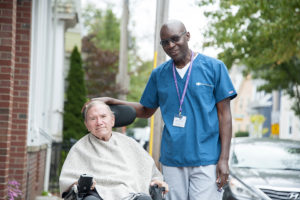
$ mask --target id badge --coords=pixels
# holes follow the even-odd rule
[[[185,127],[186,120],[186,116],[180,115],[182,116],[176,115],[175,114],[173,122],[173,126],[179,127],[183,127],[181,128]]]

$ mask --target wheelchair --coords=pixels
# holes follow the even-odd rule
[[[158,187],[158,185],[152,185],[154,186],[150,186],[149,191],[150,196],[142,193],[133,193],[128,196],[120,200],[163,200],[165,199],[163,193],[165,190],[165,188],[163,187]],[[82,200],[88,196],[86,195],[93,195],[99,199],[100,200],[104,200],[95,192],[90,193],[89,191],[85,191],[85,192],[80,190],[80,185],[73,185],[70,191],[66,193],[64,193],[62,197],[65,199],[63,200]]]
[[[92,184],[93,177],[85,174],[82,174],[78,180],[78,184],[73,185],[70,190],[62,194],[62,198],[65,200],[87,200],[90,198],[86,198],[93,196],[91,199],[106,200],[101,198],[95,189],[90,191]],[[126,126],[130,124],[134,121],[136,117],[136,113],[135,109],[129,106],[125,105],[109,105],[110,109],[114,113],[115,117],[115,123],[114,128]],[[156,185],[149,186],[149,195],[142,193],[134,193],[130,194],[126,197],[119,200],[165,200],[164,196],[165,188],[160,186]]]

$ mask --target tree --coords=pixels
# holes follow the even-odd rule
[[[67,88],[65,96],[64,112],[63,117],[63,143],[59,165],[59,170],[58,175],[60,172],[68,152],[73,144],[87,133],[87,131],[83,122],[83,118],[81,113],[81,109],[87,99],[86,98],[87,93],[84,78],[84,71],[82,67],[82,63],[81,56],[76,46],[71,53],[70,62],[70,67],[67,78]],[[57,181],[57,177],[50,177],[50,181]]]
[[[83,118],[81,114],[81,108],[86,101],[86,88],[84,78],[84,72],[82,66],[82,62],[80,54],[76,46],[74,48],[71,55],[70,62],[70,69],[67,78],[67,82],[68,86],[66,92],[66,102],[65,100],[63,119],[64,120],[63,127],[63,138],[64,142],[68,142],[72,138],[77,140],[86,134],[86,129],[83,122]]]
[[[83,38],[82,43],[82,51],[86,54],[84,61],[86,76],[87,85],[88,91],[88,97],[91,98],[102,96],[106,96],[117,97],[118,92],[122,92],[118,88],[116,84],[116,77],[118,70],[118,61],[119,57],[118,55],[118,51],[113,51],[98,49],[93,41],[96,38],[91,34]]]
[[[84,11],[83,15],[84,21],[85,26],[89,34],[83,38],[82,43],[82,50],[84,54],[84,61],[86,76],[88,92],[88,97],[91,98],[102,96],[107,96],[116,97],[122,92],[116,84],[116,77],[118,70],[119,53],[120,31],[120,23],[110,8],[104,12],[98,9],[91,5],[89,5]]]
[[[292,108],[300,118],[300,60],[300,4],[300,0],[290,0],[292,1],[280,0],[273,1],[267,0],[219,0],[217,5],[217,0],[203,0],[199,2],[199,6],[204,6],[219,5],[218,10],[210,10],[204,13],[211,21],[205,35],[207,39],[203,47],[212,46],[218,47],[224,50],[218,56],[229,68],[234,64],[241,64],[246,66],[245,74],[252,73],[254,78],[259,78],[266,81],[259,89],[268,92],[275,90],[281,90],[296,100]]]
[[[87,30],[89,35],[93,35],[93,39],[92,40],[97,48],[107,51],[117,51],[119,50],[120,38],[120,21],[115,15],[112,10],[111,5],[110,5],[108,9],[104,11],[97,9],[94,5],[90,4],[84,9],[83,15],[84,23],[84,25]]]
[[[151,73],[152,69],[152,61],[144,61],[140,60],[140,62],[135,68],[130,71],[130,92],[127,97],[129,101],[139,101],[143,91],[145,87]]]
[[[130,76],[130,84],[129,93],[127,97],[128,102],[129,101],[137,102],[139,101],[143,91],[145,87],[151,73],[153,67],[152,66],[152,61],[143,61],[137,57],[136,58],[135,68],[131,69]],[[129,126],[129,128],[134,127],[144,127],[148,125],[148,119],[142,118],[137,118],[132,125]],[[132,62],[128,65],[133,66]]]
[[[116,85],[116,75],[118,71],[119,53],[120,31],[120,26],[119,19],[117,19],[110,8],[105,11],[100,10],[90,5],[85,10],[83,14],[86,28],[89,34],[82,39],[82,51],[85,53],[84,60],[88,90],[88,97],[92,98],[102,96],[108,96],[117,98],[119,94],[123,94],[126,92],[120,90],[118,85]],[[128,52],[129,56],[128,61],[128,69],[130,77],[130,83],[129,92],[127,95],[127,101],[139,101],[152,69],[152,61],[144,61],[137,55],[136,48],[135,38],[130,34]],[[137,118],[133,124],[129,127],[143,127],[148,125],[147,119],[143,119]]]

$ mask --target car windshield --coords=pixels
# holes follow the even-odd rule
[[[293,145],[288,145],[279,143],[267,142],[254,142],[252,143],[241,143],[233,145],[233,150],[231,162],[231,166],[234,167],[259,168],[264,169],[283,169],[300,170],[300,147],[293,147]]]

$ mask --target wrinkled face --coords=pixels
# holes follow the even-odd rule
[[[86,127],[93,135],[102,140],[107,141],[109,140],[112,134],[112,128],[114,125],[115,120],[114,116],[107,106],[105,105],[99,104],[95,104],[87,111],[85,123]]]
[[[163,26],[160,32],[161,42],[163,48],[167,55],[171,57],[175,62],[180,62],[185,59],[186,55],[188,55],[189,50],[188,43],[190,36],[189,32],[186,32],[186,31],[183,27],[175,26],[174,27],[170,26]]]

